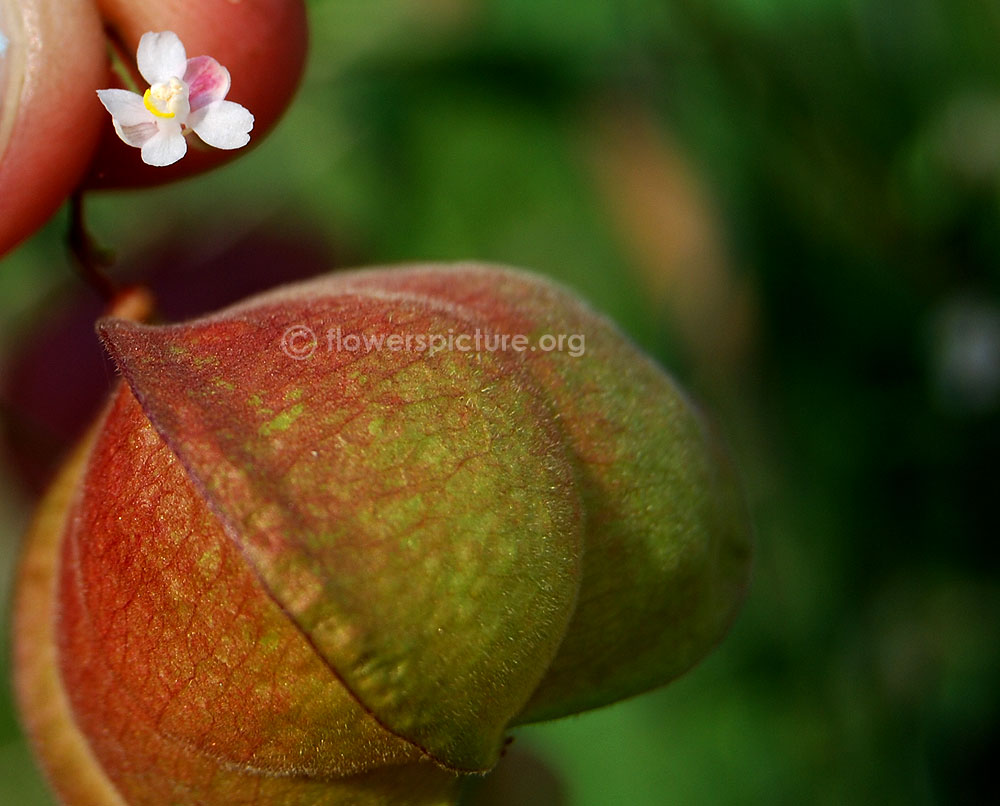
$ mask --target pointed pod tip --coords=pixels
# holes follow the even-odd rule
[[[121,373],[126,373],[129,365],[150,348],[149,339],[144,332],[150,330],[151,326],[143,324],[133,319],[116,315],[102,317],[95,323],[95,330],[101,342]]]
[[[95,325],[96,332],[104,345],[110,352],[115,353],[125,346],[128,340],[128,336],[136,331],[138,327],[134,321],[114,316],[107,316],[98,320]]]

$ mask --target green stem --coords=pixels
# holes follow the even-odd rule
[[[109,250],[99,247],[86,226],[82,191],[78,190],[70,197],[70,224],[67,241],[68,247],[81,278],[99,294],[103,300],[110,303],[117,297],[121,289],[108,275],[105,270],[114,263],[114,254]]]

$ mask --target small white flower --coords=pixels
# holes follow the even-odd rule
[[[241,105],[224,99],[230,87],[230,73],[209,55],[188,59],[183,44],[175,33],[167,31],[158,33],[148,32],[140,40],[137,53],[137,64],[140,74],[150,85],[143,96],[121,89],[98,90],[99,98],[112,117],[116,133],[128,145],[140,148],[143,162],[160,168],[181,160],[187,151],[186,135],[192,131],[208,145],[222,149],[235,149],[247,145],[254,120],[253,115]]]

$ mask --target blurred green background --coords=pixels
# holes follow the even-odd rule
[[[1000,3],[966,0],[311,0],[313,48],[306,83],[280,128],[252,153],[209,176],[154,191],[102,196],[90,204],[94,230],[130,268],[173,262],[196,276],[209,263],[234,290],[242,283],[233,245],[278,242],[270,267],[278,275],[303,271],[292,244],[306,244],[317,265],[475,258],[532,267],[576,288],[674,372],[716,418],[743,470],[758,541],[753,584],[744,611],[720,648],[689,675],[658,692],[592,714],[517,731],[515,746],[544,763],[553,795],[574,806],[625,804],[973,803],[990,801],[992,749],[998,744],[998,509],[1000,478]],[[15,362],[53,309],[72,304],[73,278],[62,247],[65,213],[0,264],[0,348]],[[0,697],[0,804],[48,804],[5,692]],[[14,458],[0,472],[0,600],[7,602],[12,560],[31,505]],[[19,405],[7,388],[6,415]],[[91,344],[86,322],[75,339]]]

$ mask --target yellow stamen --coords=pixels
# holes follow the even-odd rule
[[[174,112],[163,112],[155,107],[151,99],[151,88],[146,90],[143,97],[144,107],[157,117],[167,119],[176,117]]]

